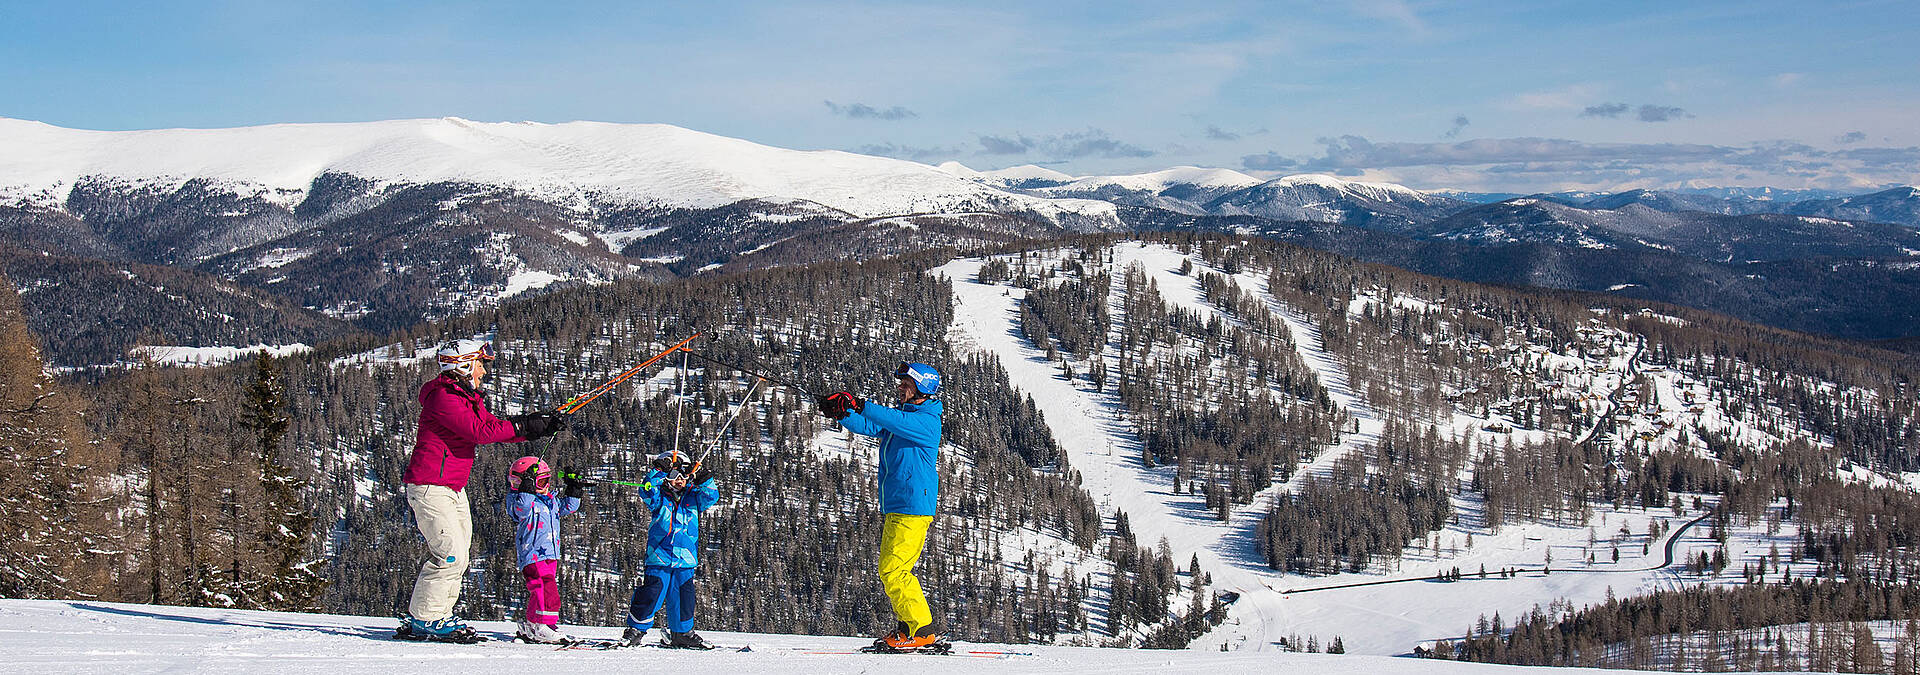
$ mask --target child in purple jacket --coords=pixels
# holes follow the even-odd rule
[[[560,557],[558,541],[558,519],[577,511],[587,482],[571,477],[564,486],[565,498],[555,498],[551,488],[552,470],[543,460],[529,456],[517,459],[508,478],[511,500],[508,508],[516,526],[515,536],[518,560],[529,593],[523,619],[518,624],[517,639],[526,642],[552,644],[572,643],[572,639],[557,629],[561,598],[556,576]]]

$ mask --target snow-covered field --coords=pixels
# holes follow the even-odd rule
[[[752,647],[752,652],[725,651],[697,652],[651,648],[606,651],[574,650],[496,641],[473,645],[415,643],[390,640],[395,621],[390,618],[267,612],[90,602],[0,600],[0,647],[8,656],[0,672],[39,673],[354,673],[657,672],[690,675],[756,673],[820,675],[836,673],[1136,673],[1149,672],[1393,674],[1538,672],[1542,669],[1374,656],[1239,652],[1163,651],[956,643],[955,652],[1018,652],[1014,655],[993,654],[934,656],[842,654],[868,643],[866,638],[701,632],[715,644]],[[476,622],[475,628],[494,640],[510,639],[513,628],[504,622]],[[564,627],[578,638],[617,639],[619,628]],[[1623,672],[1556,668],[1555,673]]]

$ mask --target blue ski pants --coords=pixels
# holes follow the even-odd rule
[[[676,568],[650,565],[645,568],[645,580],[633,593],[626,621],[629,627],[642,631],[650,629],[653,625],[655,616],[664,606],[667,611],[668,629],[674,633],[692,632],[696,587],[693,578],[696,568]]]

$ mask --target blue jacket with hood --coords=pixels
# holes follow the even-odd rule
[[[935,514],[939,485],[937,454],[941,441],[943,404],[936,399],[917,404],[903,403],[898,409],[874,403],[865,403],[860,411],[851,411],[839,424],[853,432],[879,439],[879,479],[882,513],[931,516]]]
[[[641,495],[652,514],[645,565],[672,568],[692,568],[698,566],[699,514],[717,503],[720,496],[712,477],[696,485],[690,485],[678,500],[669,497],[666,490],[668,474],[655,470],[649,473],[645,482],[651,486],[642,490]]]

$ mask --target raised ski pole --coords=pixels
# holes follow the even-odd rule
[[[676,351],[683,349],[687,344],[703,334],[697,332],[669,348],[660,352],[642,363],[620,373],[611,379],[582,394],[574,396],[555,410],[561,414],[571,414],[593,400],[610,391],[636,374]]]
[[[716,435],[713,441],[703,452],[693,465],[687,474],[689,478],[697,473],[706,458],[718,445],[724,441],[724,435],[748,404],[753,394],[766,379],[758,379],[741,400],[739,406],[730,417]]]
[[[554,411],[559,414],[571,415],[587,404],[608,392],[646,368],[678,350],[682,349],[693,340],[704,333],[696,332],[680,342],[660,352],[641,363],[618,374],[614,377],[588,391],[570,398]],[[555,441],[557,435],[550,435],[538,454],[545,455]]]
[[[718,360],[688,349],[684,351],[693,357],[715,365],[735,370],[760,379],[791,388],[810,397],[817,397],[813,392],[809,391],[806,387],[786,379],[765,374],[743,366]]]

